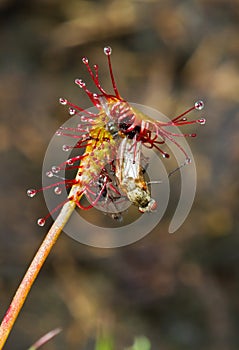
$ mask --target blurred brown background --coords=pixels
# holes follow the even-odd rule
[[[44,349],[92,349],[97,332],[102,329],[112,334],[119,349],[129,346],[136,335],[145,334],[151,341],[153,349],[168,350],[194,349],[225,350],[239,348],[239,304],[238,300],[239,282],[239,237],[238,222],[239,100],[239,55],[238,34],[239,0],[146,1],[142,0],[104,1],[58,0],[0,0],[0,121],[1,192],[0,283],[0,315],[3,315],[25,270],[46,232],[46,228],[38,228],[35,219],[46,214],[47,210],[42,195],[30,200],[25,193],[26,188],[41,186],[41,166],[48,143],[55,131],[68,117],[66,110],[58,104],[58,98],[63,95],[85,108],[91,106],[85,95],[74,85],[74,78],[79,77],[89,81],[80,57],[87,55],[92,63],[99,63],[103,87],[111,88],[103,46],[110,45],[113,49],[113,65],[120,92],[127,100],[156,108],[168,116],[173,116],[189,107],[198,98],[204,99],[206,107],[202,114],[207,117],[207,125],[197,128],[198,138],[189,141],[195,157],[198,173],[198,186],[196,199],[189,217],[176,234],[170,235],[166,232],[173,212],[169,209],[158,227],[142,240],[131,246],[117,249],[97,249],[81,245],[63,234],[54,248],[35,284],[11,335],[5,349],[25,349],[43,334],[58,326],[63,327],[63,332],[47,345]]]

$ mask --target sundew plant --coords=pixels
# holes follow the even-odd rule
[[[166,145],[171,144],[182,154],[184,160],[177,168],[190,164],[191,158],[187,151],[182,145],[180,140],[186,137],[195,137],[196,133],[182,133],[178,131],[178,127],[194,124],[205,124],[205,119],[188,120],[189,113],[195,110],[201,111],[204,105],[202,101],[198,101],[186,111],[170,120],[157,120],[128,102],[120,95],[114,78],[111,61],[112,48],[105,46],[104,51],[107,58],[113,92],[109,93],[105,91],[100,82],[98,65],[90,66],[88,58],[84,57],[82,60],[95,86],[97,92],[90,91],[84,81],[80,79],[75,80],[76,85],[87,94],[94,108],[86,110],[64,98],[60,98],[59,103],[68,108],[70,118],[78,121],[74,126],[64,125],[58,129],[55,136],[69,140],[59,151],[67,155],[65,160],[59,164],[52,164],[44,175],[53,182],[39,189],[27,189],[27,196],[34,197],[38,192],[53,191],[55,196],[59,196],[63,192],[67,195],[45,216],[38,219],[38,225],[43,226],[49,216],[54,216],[55,220],[30,265],[5,315],[0,328],[0,350],[3,347],[30,290],[33,283],[52,248],[75,209],[88,210],[94,207],[111,216],[112,220],[123,221],[123,214],[127,216],[127,208],[131,205],[135,206],[142,215],[157,215],[158,198],[152,198],[151,187],[152,181],[147,181],[146,170],[151,161],[144,155],[144,150],[157,152],[166,162],[170,155],[170,151],[165,150]],[[74,177],[68,176],[73,169],[75,172]],[[88,201],[85,205],[84,197]]]

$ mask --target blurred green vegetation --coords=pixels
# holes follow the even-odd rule
[[[191,1],[131,0],[116,1],[48,0],[1,0],[0,5],[0,131],[1,187],[0,216],[1,220],[0,253],[0,317],[4,314],[12,296],[35,251],[46,232],[46,228],[38,228],[35,220],[48,212],[41,195],[29,201],[25,193],[26,188],[41,186],[41,166],[48,143],[55,131],[68,117],[65,109],[58,105],[58,97],[65,96],[85,108],[91,106],[85,95],[74,85],[74,78],[81,77],[88,82],[87,74],[80,57],[87,55],[92,63],[98,63],[103,86],[107,89],[112,88],[102,47],[109,44],[113,49],[112,60],[119,90],[126,100],[150,106],[171,117],[184,110],[201,97],[205,102],[204,116],[208,119],[205,127],[198,126],[196,139],[189,140],[197,164],[198,185],[195,203],[187,220],[173,236],[167,231],[178,194],[173,192],[170,205],[164,218],[151,234],[133,245],[117,249],[99,249],[83,246],[63,234],[47,261],[34,286],[5,348],[13,350],[26,348],[50,329],[62,326],[63,332],[47,344],[47,349],[93,349],[97,330],[103,329],[113,336],[116,349],[129,348],[135,335],[143,334],[150,340],[152,349],[169,350],[231,350],[239,348],[239,305],[238,301],[239,281],[239,238],[238,221],[239,101],[239,61],[238,30],[239,0],[195,0]],[[177,178],[173,177],[172,186],[177,188]]]

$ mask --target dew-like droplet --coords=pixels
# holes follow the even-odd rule
[[[68,102],[67,99],[63,98],[60,98],[59,101],[59,103],[63,105],[67,105]]]
[[[52,178],[54,175],[52,171],[47,171],[46,174],[47,177]]]
[[[56,136],[62,136],[62,132],[59,130],[58,129],[55,133]]]
[[[112,48],[108,46],[109,47],[105,47],[104,49],[104,53],[108,56],[111,55],[112,51]]]
[[[81,121],[86,122],[88,121],[88,117],[84,115],[83,115],[80,117]]]
[[[169,158],[171,156],[167,153],[164,153],[162,154],[164,158]]]
[[[196,133],[193,133],[189,135],[192,137],[196,137]]]
[[[187,157],[185,161],[185,165],[187,165],[191,163],[191,158]]]
[[[200,118],[202,119],[198,119],[197,122],[202,125],[204,125],[206,123],[206,119],[204,118]]]
[[[82,61],[84,64],[88,64],[89,61],[87,57],[83,57],[82,60]]]
[[[194,105],[196,110],[202,110],[204,107],[204,102],[201,100],[200,100],[196,102],[195,103]]]
[[[62,189],[58,186],[54,188],[54,190],[55,194],[60,195],[62,193]]]
[[[32,189],[28,189],[27,191],[27,195],[32,198],[33,197],[36,195],[37,191],[38,190]]]
[[[56,166],[52,166],[52,172],[54,173],[58,173],[60,171],[60,167]]]
[[[70,107],[69,110],[69,114],[71,115],[75,115],[76,114],[76,110],[74,108]]]
[[[68,159],[66,163],[69,165],[73,165],[74,163],[75,162],[71,159]]]
[[[37,220],[37,224],[40,226],[44,226],[46,221],[44,218],[40,218]]]
[[[85,81],[84,83],[82,79],[75,79],[75,83],[81,88],[85,87],[86,86]]]
[[[62,148],[63,151],[68,152],[70,150],[70,146],[66,145],[63,145]]]

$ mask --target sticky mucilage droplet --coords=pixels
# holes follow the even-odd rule
[[[28,189],[27,191],[27,195],[32,198],[33,197],[36,195],[37,191],[38,190],[32,189]]]
[[[40,218],[37,220],[37,224],[42,227],[43,226],[44,226],[46,221],[45,220],[44,218]]]
[[[194,105],[196,110],[202,110],[204,107],[204,102],[201,100],[198,101],[194,103],[196,104]]]

